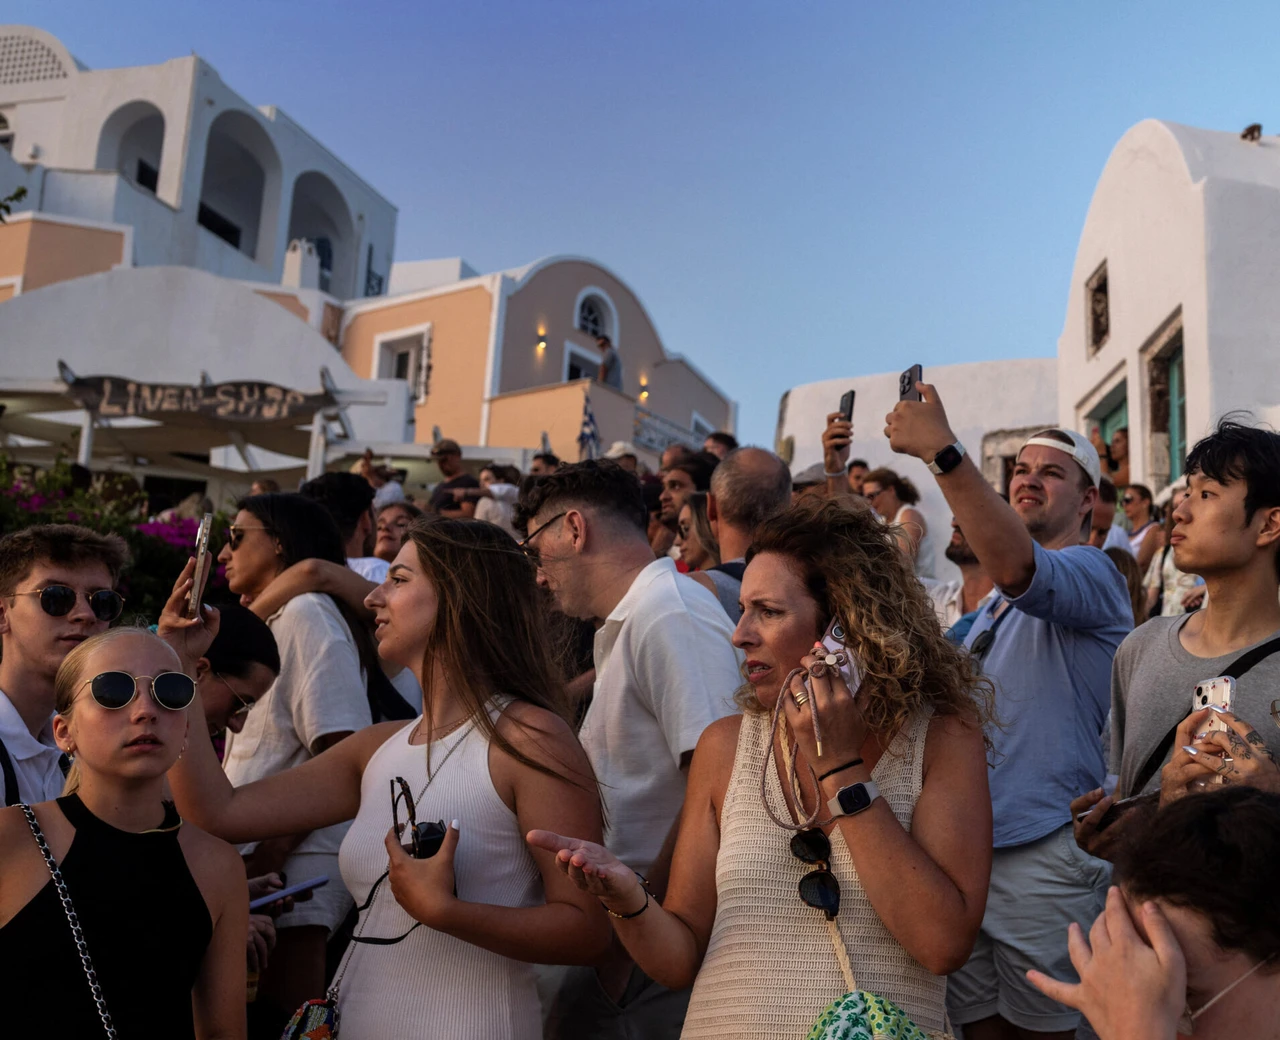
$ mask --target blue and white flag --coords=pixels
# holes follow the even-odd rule
[[[600,449],[599,432],[590,402],[588,393],[584,397],[584,409],[581,429],[578,438],[580,449],[580,460],[593,459],[598,457]]]

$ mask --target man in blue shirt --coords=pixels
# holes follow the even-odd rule
[[[1087,439],[1072,430],[1048,429],[1030,438],[1019,452],[1005,504],[964,451],[951,429],[938,394],[930,385],[916,384],[924,400],[900,402],[886,420],[891,447],[927,463],[997,593],[977,617],[965,641],[996,688],[999,725],[991,730],[994,753],[991,775],[995,847],[989,896],[981,932],[969,963],[949,979],[948,1008],[954,1024],[963,1025],[966,1040],[1074,1037],[1080,1014],[1040,994],[1024,978],[1031,967],[1059,978],[1075,978],[1065,942],[1070,921],[1090,925],[1102,908],[1109,868],[1075,846],[1068,804],[1079,792],[1100,786],[1106,772],[1100,737],[1109,705],[1111,663],[1118,646],[1133,624],[1124,578],[1102,551],[1085,544],[1100,479],[1099,455]]]

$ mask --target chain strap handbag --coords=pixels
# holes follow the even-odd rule
[[[49,871],[71,931],[88,985],[108,1040],[117,1040],[117,1033],[106,1005],[98,979],[67,887],[31,807],[24,803],[17,803],[25,817]]]

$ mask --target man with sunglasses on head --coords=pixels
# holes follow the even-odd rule
[[[1026,970],[1035,969],[1058,978],[1075,978],[1065,942],[1069,923],[1092,923],[1101,908],[1110,868],[1076,846],[1068,805],[1079,792],[1100,786],[1106,773],[1100,737],[1109,705],[1111,666],[1117,647],[1133,626],[1133,614],[1124,579],[1106,555],[1086,542],[1102,473],[1097,451],[1081,433],[1053,427],[1030,437],[1017,454],[1007,505],[958,442],[935,388],[917,382],[922,401],[900,401],[886,419],[885,433],[895,451],[921,459],[931,470],[977,560],[994,585],[995,593],[976,619],[965,642],[995,686],[998,725],[988,733],[994,749],[990,779],[994,826],[994,849],[989,896],[975,951],[964,968],[949,977],[947,1003],[952,1022],[963,1026],[966,1040],[1026,1040],[1030,1037],[1073,1039],[1081,1015],[1044,995],[1026,982]]]
[[[50,721],[54,713],[54,679],[64,657],[82,641],[107,629],[123,610],[123,600],[114,588],[130,558],[123,539],[74,525],[38,525],[0,537],[0,761],[5,805],[41,802],[61,795],[66,760],[54,743]]]

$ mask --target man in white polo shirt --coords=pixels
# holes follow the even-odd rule
[[[646,537],[646,512],[638,479],[614,463],[590,461],[566,466],[537,480],[523,490],[515,525],[528,533],[523,546],[538,563],[538,581],[551,591],[565,615],[600,621],[594,644],[596,675],[593,698],[579,735],[601,785],[606,811],[605,842],[613,853],[647,878],[659,899],[665,889],[690,759],[700,734],[712,721],[734,712],[733,693],[742,682],[738,656],[731,643],[732,625],[713,594],[678,572],[670,558],[655,559]],[[605,965],[569,971],[551,1013],[548,1036],[677,1038],[690,993],[669,991],[650,980],[620,952]]]
[[[38,525],[0,537],[0,769],[3,773],[3,796],[5,805],[40,802],[60,796],[63,787],[65,758],[53,742],[51,724],[54,707],[54,679],[64,657],[82,641],[106,630],[123,609],[123,600],[113,589],[130,556],[122,539],[73,525]]]

